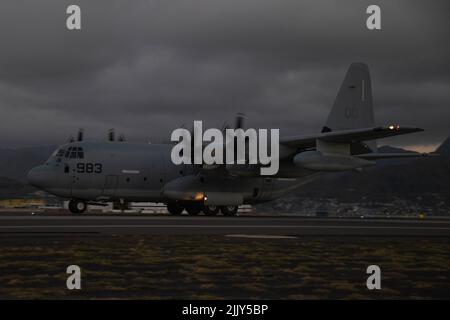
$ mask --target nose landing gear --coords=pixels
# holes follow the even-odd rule
[[[69,201],[68,207],[70,211],[71,212],[75,214],[80,214],[86,211],[87,207],[87,203],[81,200],[73,199]]]

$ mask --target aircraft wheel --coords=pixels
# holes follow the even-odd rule
[[[76,214],[80,214],[86,211],[87,207],[86,201],[78,200],[73,199],[69,201],[69,209],[72,213]]]
[[[167,208],[168,212],[172,215],[181,215],[184,209],[181,205],[177,203],[172,202],[167,204]]]
[[[189,215],[194,216],[198,215],[202,210],[203,209],[203,205],[195,203],[191,203],[193,204],[187,204],[186,207],[186,211],[187,211]]]
[[[230,205],[232,206],[221,206],[220,209],[223,215],[226,216],[234,216],[236,215],[238,210],[238,206],[234,206]]]
[[[205,205],[203,209],[203,213],[207,216],[214,216],[218,214],[219,212],[219,208],[218,206],[210,205]]]

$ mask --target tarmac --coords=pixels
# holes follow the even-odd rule
[[[42,236],[87,235],[108,235],[115,234],[148,235],[164,234],[171,235],[222,235],[236,237],[267,237],[338,236],[376,237],[417,237],[421,238],[436,237],[450,238],[450,219],[420,219],[322,218],[313,218],[286,216],[248,216],[226,217],[186,216],[150,215],[144,216],[134,215],[130,216],[122,215],[87,215],[73,216],[69,215],[19,214],[13,212],[0,215],[0,237],[23,236],[38,237]]]

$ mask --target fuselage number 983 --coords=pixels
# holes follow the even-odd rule
[[[102,173],[102,164],[100,163],[83,163],[79,162],[81,163],[77,163],[77,173]]]

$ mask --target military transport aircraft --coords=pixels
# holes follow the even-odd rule
[[[321,133],[303,136],[281,137],[279,143],[279,172],[272,176],[261,176],[259,170],[255,170],[254,165],[224,165],[209,167],[198,165],[174,165],[170,157],[173,144],[148,144],[117,141],[112,137],[106,142],[84,142],[82,131],[76,140],[60,146],[51,156],[45,164],[33,168],[28,174],[29,183],[52,194],[69,199],[69,208],[72,213],[83,213],[89,204],[102,205],[109,201],[121,203],[150,201],[165,203],[169,212],[174,215],[180,215],[185,209],[189,215],[196,215],[202,212],[206,215],[216,215],[220,212],[224,215],[235,215],[240,204],[253,204],[275,199],[312,180],[324,172],[351,170],[359,170],[363,167],[374,165],[376,159],[401,157],[422,156],[427,154],[414,154],[378,153],[376,147],[376,139],[421,131],[423,129],[412,127],[404,127],[397,125],[375,126],[370,77],[367,65],[360,63],[352,63],[349,68]],[[238,116],[236,127],[242,127],[242,116]]]

